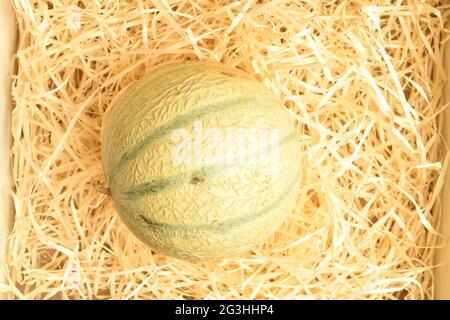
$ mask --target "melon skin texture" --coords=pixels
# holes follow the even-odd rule
[[[102,165],[114,204],[122,220],[137,237],[156,251],[173,257],[191,260],[224,258],[238,255],[268,238],[278,228],[295,206],[300,174],[300,143],[293,118],[273,93],[262,84],[238,69],[215,63],[199,62],[170,63],[154,68],[148,75],[130,86],[115,102],[104,121],[102,131]],[[239,150],[248,150],[255,140],[249,138],[248,132],[263,132],[262,137],[244,159],[236,158]],[[271,157],[262,160],[257,156],[268,150]],[[225,153],[229,156],[228,161],[223,161]]]

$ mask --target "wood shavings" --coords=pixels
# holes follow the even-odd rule
[[[146,1],[88,0],[72,1],[14,0],[20,34],[17,56],[18,72],[14,78],[12,93],[16,104],[13,114],[12,132],[14,140],[11,155],[15,185],[13,196],[16,214],[13,232],[9,240],[7,261],[3,268],[7,281],[0,288],[9,298],[32,299],[334,299],[433,299],[434,252],[442,240],[436,232],[440,213],[431,211],[439,193],[448,163],[447,153],[439,133],[442,123],[444,71],[442,65],[443,39],[450,37],[444,26],[450,13],[450,7],[443,1],[320,1],[312,0],[290,1],[215,1],[165,0]],[[303,144],[301,182],[296,208],[285,224],[269,240],[240,257],[214,262],[191,263],[162,256],[140,243],[120,221],[108,196],[99,192],[93,181],[103,181],[100,160],[100,138],[101,124],[112,102],[119,93],[158,63],[194,59],[217,61],[240,68],[254,75],[277,94],[298,121],[298,131]]]

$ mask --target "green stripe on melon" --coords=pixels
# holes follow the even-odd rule
[[[194,259],[227,257],[239,254],[265,239],[277,229],[295,205],[296,193],[299,182],[300,163],[299,158],[300,147],[293,119],[275,96],[263,85],[239,70],[218,64],[198,62],[169,64],[155,69],[131,87],[118,99],[104,123],[102,134],[102,164],[114,203],[121,218],[137,237],[157,251],[180,258]],[[275,175],[266,173],[268,164],[252,163],[201,165],[194,163],[174,163],[171,152],[175,146],[170,134],[181,128],[190,133],[195,133],[194,121],[201,121],[204,129],[218,128],[224,131],[234,127],[268,130],[276,130],[279,134],[279,169]],[[208,147],[208,142],[206,138],[201,145]]]
[[[146,228],[152,232],[156,231],[164,234],[166,232],[174,234],[182,232],[185,237],[189,237],[189,234],[199,231],[208,231],[216,233],[224,233],[229,232],[231,228],[242,227],[251,223],[255,220],[262,217],[267,214],[269,214],[274,210],[278,209],[283,200],[287,198],[292,187],[293,189],[299,178],[298,174],[293,175],[291,183],[288,186],[275,201],[262,209],[257,211],[251,211],[250,213],[244,214],[238,217],[210,223],[192,224],[176,224],[164,223],[149,220],[146,216],[141,216],[146,225]]]
[[[251,98],[243,97],[232,99],[225,99],[202,106],[186,114],[176,116],[171,120],[157,128],[146,136],[122,156],[115,167],[112,170],[113,175],[112,179],[114,179],[114,174],[123,168],[127,163],[133,159],[135,159],[138,154],[147,150],[155,141],[168,135],[175,130],[192,122],[197,119],[202,119],[212,113],[217,113],[227,111],[234,107],[238,106],[244,102],[249,102]]]

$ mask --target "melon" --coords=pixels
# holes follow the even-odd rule
[[[287,217],[295,205],[300,173],[300,143],[294,119],[271,91],[261,83],[239,69],[220,64],[205,62],[178,62],[155,67],[144,77],[127,88],[115,101],[102,125],[102,164],[104,173],[115,208],[123,221],[136,236],[155,251],[178,258],[191,260],[224,258],[239,255],[271,236]]]

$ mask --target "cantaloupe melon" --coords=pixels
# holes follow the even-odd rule
[[[300,144],[293,118],[269,89],[259,82],[240,70],[220,64],[203,62],[182,62],[156,67],[146,76],[132,85],[118,98],[104,122],[102,132],[102,165],[116,209],[124,222],[138,238],[158,252],[179,258],[194,259],[209,259],[235,256],[268,238],[280,225],[294,208],[300,173]]]

